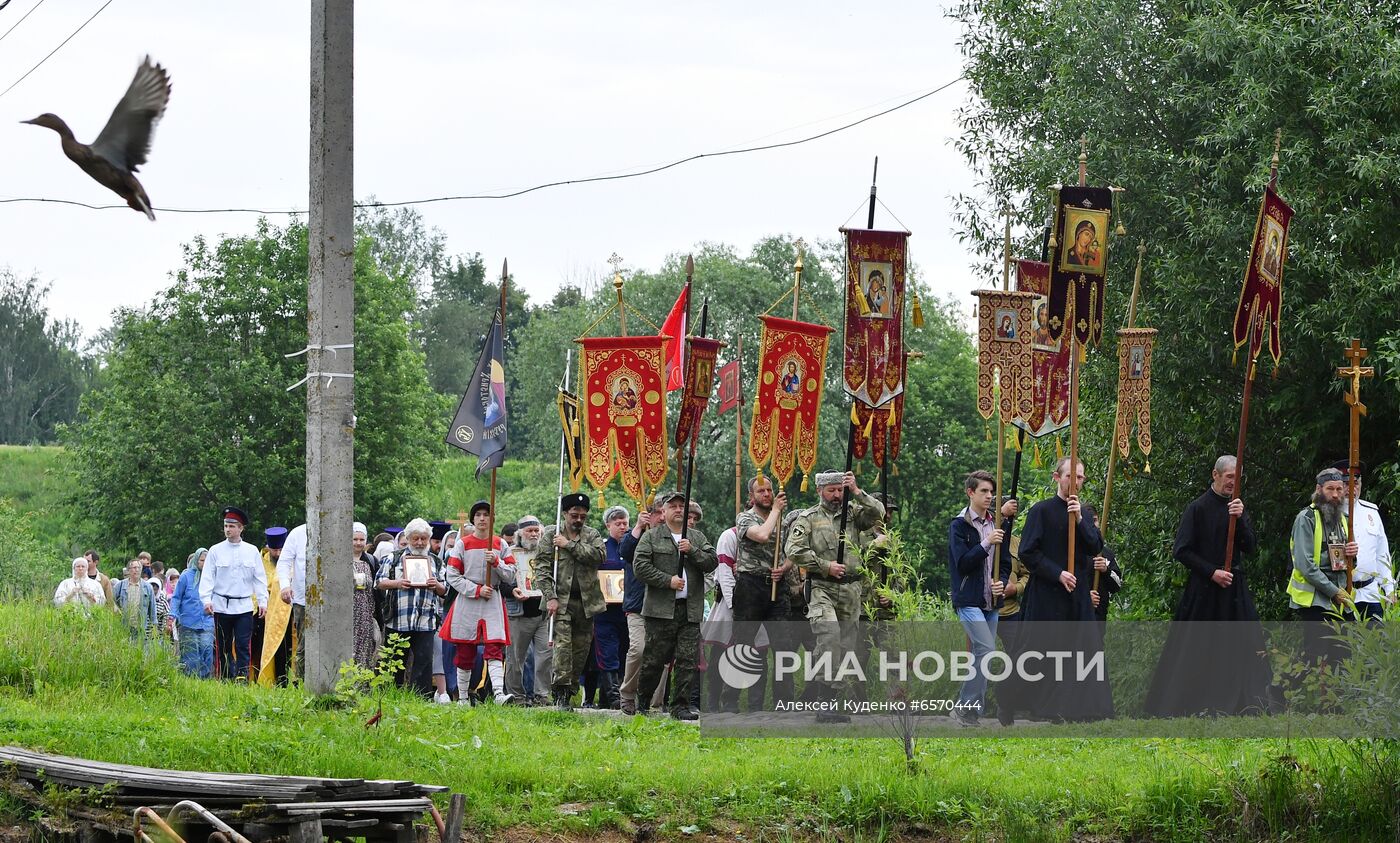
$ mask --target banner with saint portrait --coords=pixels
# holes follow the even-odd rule
[[[1003,419],[1025,418],[1030,415],[1033,405],[1032,309],[1036,299],[1035,294],[1019,291],[979,290],[974,293],[979,298],[978,349],[978,385],[977,408],[982,418],[989,418],[999,409]],[[999,386],[999,399],[993,388]]]
[[[1112,220],[1113,193],[1110,188],[1065,186],[1058,189],[1052,230],[1049,305],[1050,316],[1048,325],[1050,339],[1058,341],[1069,324],[1078,343],[1097,346],[1101,340],[1103,328],[1104,286],[1108,256],[1108,237]]]
[[[757,378],[752,400],[753,409],[749,448],[750,457],[756,468],[761,469],[770,464],[772,473],[782,484],[790,480],[795,466],[800,465],[805,475],[811,474],[817,456],[817,426],[823,390],[824,369],[831,327],[764,315]]]
[[[1129,454],[1133,428],[1137,428],[1138,447],[1146,457],[1152,448],[1150,421],[1151,365],[1153,346],[1157,329],[1151,328],[1118,329],[1119,349],[1118,408],[1115,441],[1120,457],[1126,458]]]
[[[1058,339],[1053,337],[1050,330],[1049,263],[1019,259],[1016,263],[1016,290],[1035,295],[1032,313],[1033,400],[1029,415],[1012,417],[1011,422],[1034,438],[1062,430],[1069,422],[1069,345],[1062,334]]]
[[[577,340],[582,346],[580,365],[583,428],[586,451],[584,474],[595,488],[602,491],[619,473],[624,490],[641,506],[666,476],[668,466],[664,348],[668,335],[585,338]]]
[[[853,421],[855,428],[853,443],[853,454],[858,459],[864,459],[869,452],[877,467],[884,469],[887,457],[892,464],[899,456],[904,405],[904,395],[902,393],[880,408],[872,408],[860,401],[853,402]]]
[[[1287,256],[1288,232],[1293,210],[1269,184],[1265,191],[1256,225],[1242,291],[1233,322],[1233,340],[1236,349],[1248,342],[1248,360],[1254,360],[1266,342],[1276,367],[1282,354],[1280,327],[1283,271]],[[1257,326],[1252,337],[1249,330],[1251,318],[1258,318]]]
[[[727,344],[719,340],[700,337],[689,337],[687,343],[682,396],[674,441],[676,446],[682,446],[693,437],[698,437],[701,422],[713,390],[717,352]]]
[[[843,367],[843,385],[847,393],[870,407],[880,407],[902,392],[904,355],[902,325],[908,232],[859,229],[841,229],[846,238],[845,341]]]

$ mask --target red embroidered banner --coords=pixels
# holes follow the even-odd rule
[[[842,229],[847,242],[843,382],[845,392],[871,407],[880,407],[904,391],[902,322],[908,233],[859,229]]]
[[[1031,414],[1034,402],[1033,386],[1032,311],[1036,296],[1030,292],[994,290],[979,290],[974,293],[979,298],[978,411],[983,418],[990,418],[999,409],[1003,419],[1025,418]]]
[[[700,337],[692,337],[687,340],[684,387],[674,441],[677,446],[683,446],[690,437],[698,437],[700,425],[712,392],[715,373],[715,364],[718,351],[726,345],[722,341]]]
[[[1033,306],[1032,333],[1033,385],[1032,409],[1028,416],[1013,418],[1011,422],[1035,438],[1058,431],[1068,425],[1069,377],[1069,345],[1061,335],[1058,339],[1052,336],[1050,329],[1051,315],[1049,293],[1049,264],[1039,261],[1017,260],[1017,290],[1036,294],[1038,298]]]
[[[753,410],[749,449],[751,460],[759,470],[771,462],[773,475],[783,484],[790,479],[796,465],[800,465],[805,474],[810,474],[817,458],[817,427],[823,389],[824,369],[831,327],[765,315],[760,317],[763,323],[757,386],[752,400]]]
[[[594,487],[601,490],[620,472],[624,489],[641,507],[646,501],[648,488],[654,490],[666,476],[667,468],[664,348],[668,336],[591,337],[577,340],[583,348],[580,360],[586,457],[585,474]]]
[[[739,360],[735,359],[719,369],[720,388],[718,413],[724,413],[739,406],[741,393]]]
[[[1265,190],[1253,238],[1250,259],[1246,270],[1244,284],[1233,322],[1233,340],[1236,349],[1248,343],[1249,360],[1254,360],[1266,341],[1276,367],[1282,354],[1280,331],[1281,303],[1283,271],[1287,256],[1288,232],[1293,210],[1270,185]],[[1251,314],[1257,314],[1258,323],[1253,337],[1249,336]]]
[[[887,456],[891,463],[898,458],[900,449],[904,399],[902,392],[884,406],[877,409],[858,401],[853,404],[856,427],[853,452],[856,458],[863,459],[869,453],[877,467],[884,468]]]

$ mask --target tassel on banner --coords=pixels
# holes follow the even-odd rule
[[[898,468],[896,463],[891,463],[890,469],[890,473],[892,477],[898,477],[899,473]]]
[[[1231,363],[1232,368],[1236,366],[1238,362],[1238,346],[1236,346],[1232,352]]]
[[[921,306],[921,301],[916,291],[912,299],[912,325],[915,329],[924,327],[924,318]]]
[[[1150,460],[1146,460],[1143,468],[1142,473],[1147,476],[1151,476],[1151,471]]]
[[[1056,467],[1064,458],[1063,446],[1061,437],[1057,434],[1056,437]]]
[[[863,432],[863,435],[868,439],[870,439],[872,435],[874,415],[873,409],[867,418]]]
[[[580,436],[580,426],[578,420],[576,419],[572,421],[570,430],[571,438],[576,439]]]
[[[871,314],[871,310],[861,283],[855,283],[853,286],[857,305],[859,313],[862,317],[867,317]]]
[[[806,493],[809,489],[809,482],[808,475],[805,471],[800,486],[800,492]]]
[[[1033,445],[1033,449],[1032,468],[1043,468],[1043,462],[1038,442],[1034,442]]]

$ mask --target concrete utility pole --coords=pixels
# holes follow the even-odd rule
[[[334,691],[340,664],[353,658],[352,602],[354,586],[352,572],[354,375],[353,43],[354,0],[313,0],[311,11],[308,339],[306,470],[306,514],[308,542],[306,562],[307,604],[304,632],[306,645],[305,683],[308,690],[319,694]]]

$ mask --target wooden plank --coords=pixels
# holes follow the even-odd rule
[[[291,827],[287,843],[323,843],[323,831],[320,816],[313,816]]]
[[[444,828],[445,832],[442,843],[459,843],[465,816],[465,794],[455,793],[450,797],[449,808],[445,818]]]

